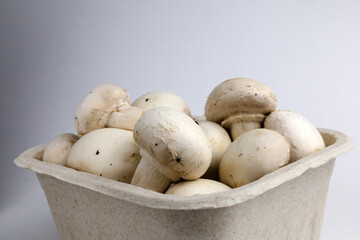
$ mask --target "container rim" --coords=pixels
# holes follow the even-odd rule
[[[150,208],[176,210],[186,210],[209,209],[228,207],[241,203],[258,196],[268,191],[301,175],[309,169],[319,167],[322,165],[353,148],[354,144],[351,139],[344,134],[334,130],[320,128],[319,130],[324,139],[326,144],[326,148],[281,168],[251,183],[241,187],[222,192],[204,195],[189,196],[184,196],[166,195],[128,184],[105,178],[85,172],[81,172],[67,167],[51,163],[41,161],[46,144],[36,146],[29,149],[18,156],[14,161],[16,165],[22,168],[29,169],[39,174],[47,175],[68,183],[79,186],[122,200]]]

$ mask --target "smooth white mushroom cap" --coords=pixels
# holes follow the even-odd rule
[[[213,180],[207,179],[198,179],[196,180],[180,182],[170,186],[168,190],[164,193],[170,195],[177,195],[188,196],[199,195],[208,194],[225,191],[230,190],[231,188],[224,184]]]
[[[79,138],[77,135],[70,133],[65,133],[57,136],[50,141],[45,150],[43,155],[43,159],[41,159],[45,162],[49,162],[54,163],[61,165],[66,166],[68,157],[70,152],[70,151],[75,143]]]
[[[145,112],[153,108],[162,106],[164,107],[168,107],[176,109],[190,116],[191,116],[191,113],[189,108],[183,98],[182,98],[178,95],[172,92],[166,91],[152,91],[154,92],[149,92],[141,96],[135,100],[132,104],[132,106],[135,106],[140,108],[144,110]]]
[[[276,109],[277,102],[276,97],[272,90],[264,84],[258,81],[248,78],[234,78],[225,81],[216,86],[208,97],[205,108],[205,115],[207,120],[215,122],[220,122],[232,114],[239,113],[257,113],[266,114]]]
[[[291,111],[278,110],[273,112],[265,119],[264,126],[265,128],[274,130],[282,134],[287,140],[290,144],[290,162],[293,162],[304,157],[313,153],[325,147],[324,140],[319,132],[311,122],[301,115],[295,112]]]
[[[218,180],[218,170],[221,158],[222,158],[224,153],[228,147],[231,143],[231,140],[226,130],[218,124],[210,121],[202,120],[196,121],[202,129],[203,129],[209,140],[211,145],[212,157],[211,163],[208,169],[203,178],[209,178],[214,180]]]
[[[290,154],[290,148],[289,144],[283,136],[276,131],[265,129],[255,129],[242,134],[237,139],[232,142],[224,154],[219,167],[219,177],[221,182],[231,187],[239,187],[256,180],[260,178],[266,174],[276,170],[285,165],[289,162]]]
[[[68,166],[77,170],[86,172],[127,183],[130,183],[135,170],[141,158],[138,147],[137,146],[133,139],[133,133],[127,130],[111,128],[103,128],[91,132],[85,135],[76,142],[69,155],[68,162]]]
[[[122,105],[130,105],[130,97],[127,91],[120,87],[114,85],[108,84],[98,86],[94,89],[81,101],[76,110],[74,116],[75,126],[79,135],[81,136],[87,133],[97,129],[106,127],[109,115]]]
[[[153,164],[156,164],[159,171],[173,181],[177,181],[182,177],[183,179],[192,180],[199,178],[205,173],[209,166],[211,161],[211,148],[210,143],[205,133],[195,122],[192,118],[180,111],[172,108],[164,107],[158,107],[150,110],[144,113],[135,126],[134,131],[134,141],[151,156],[155,160]]]

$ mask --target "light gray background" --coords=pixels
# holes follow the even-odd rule
[[[46,142],[62,132],[74,132],[73,113],[80,100],[94,87],[103,83],[113,83],[127,88],[133,99],[150,90],[168,90],[176,92],[187,101],[194,115],[202,115],[207,95],[221,81],[238,76],[252,77],[265,83],[278,95],[278,109],[290,109],[302,114],[319,127],[335,129],[344,132],[359,144],[360,62],[360,1],[284,1],[184,1],[58,0],[0,0],[0,41],[1,119],[0,206],[0,239],[59,239],[44,195],[34,173],[15,167],[13,159],[29,147]],[[359,239],[360,231],[359,152],[356,148],[337,159],[329,191],[321,239]]]

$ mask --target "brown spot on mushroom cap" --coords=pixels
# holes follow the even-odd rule
[[[276,109],[277,103],[276,96],[270,88],[261,82],[247,78],[234,78],[225,81],[215,87],[208,97],[205,108],[205,115],[207,120],[216,122],[220,122],[230,115],[239,112],[266,114]]]

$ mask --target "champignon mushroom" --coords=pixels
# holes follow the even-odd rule
[[[234,78],[225,81],[215,87],[208,97],[205,108],[205,115],[207,120],[219,123],[225,128],[230,130],[233,141],[244,132],[257,128],[261,128],[265,115],[275,110],[277,105],[276,96],[270,88],[261,82],[247,78]]]
[[[90,173],[107,178],[127,183],[130,183],[135,170],[141,158],[138,148],[132,137],[133,133],[127,130],[111,128],[104,128],[102,129],[95,130],[80,138],[74,145],[69,155],[68,162],[68,166],[77,170]]]
[[[198,180],[186,181],[180,182],[170,186],[168,190],[164,194],[171,195],[175,195],[188,196],[199,195],[208,194],[230,190],[231,190],[231,188],[224,184],[213,180],[207,179],[196,179]]]
[[[136,99],[131,105],[142,109],[146,112],[152,108],[164,106],[162,107],[168,107],[176,109],[190,116],[191,116],[191,113],[189,108],[185,101],[178,95],[172,92],[166,91],[153,91],[145,94]]]
[[[140,108],[139,108],[129,105],[124,105],[120,106],[114,111],[110,114],[106,127],[113,128],[118,128],[128,130],[133,130],[135,125],[138,120],[142,115],[145,112]]]
[[[74,116],[75,126],[79,135],[82,136],[94,130],[107,127],[114,127],[128,130],[132,130],[136,122],[143,112],[142,109],[130,106],[130,97],[126,90],[117,86],[108,84],[98,86],[89,93],[82,101],[77,108]]]
[[[167,189],[171,182],[177,182],[182,178],[188,180],[193,180],[199,178],[205,173],[209,166],[211,161],[211,148],[210,143],[204,132],[194,121],[191,117],[178,110],[166,107],[158,107],[147,111],[139,120],[136,124],[134,130],[134,140],[140,147],[140,153],[142,157],[133,177],[131,184],[155,191],[159,192],[163,192]]]
[[[224,154],[223,158],[221,160],[219,168],[219,177],[221,182],[231,187],[239,187],[256,180],[269,173],[285,165],[289,162],[290,154],[290,148],[289,144],[283,136],[276,131],[265,129],[255,129],[242,134],[234,141],[230,145]]]
[[[211,144],[212,156],[211,163],[206,173],[201,177],[216,180],[218,180],[218,170],[221,159],[225,151],[231,143],[231,139],[225,129],[218,124],[210,121],[202,120],[196,121],[202,129],[203,129],[207,136]]]
[[[80,138],[76,135],[71,133],[65,133],[59,135],[52,139],[48,145],[46,147],[43,156],[43,161],[57,164],[61,165],[66,166],[69,153],[73,146],[77,141]]]
[[[268,129],[274,130],[282,134],[287,140],[290,144],[290,162],[293,162],[319,150],[325,147],[324,141],[321,135],[311,122],[301,115],[295,112],[291,111],[278,110],[271,113],[266,119],[264,123],[264,127]]]

